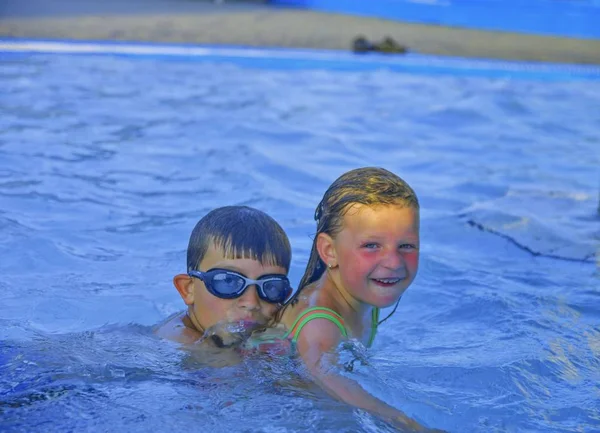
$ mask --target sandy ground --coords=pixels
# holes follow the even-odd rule
[[[587,64],[600,64],[600,40],[586,40],[569,38],[536,36],[511,33],[479,31],[438,26],[414,24],[371,18],[321,13],[292,9],[273,8],[260,1],[228,1],[222,4],[198,0],[0,0],[0,37],[48,39],[141,41],[236,45],[262,47],[286,47],[349,50],[353,39],[359,34],[375,41],[389,35],[412,51],[427,54],[480,58],[542,61]]]

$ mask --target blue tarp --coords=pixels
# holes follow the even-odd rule
[[[272,4],[277,5],[304,8],[320,11],[375,17],[408,22],[460,27],[476,29],[502,31],[592,39],[600,39],[600,0],[419,0],[270,0]]]

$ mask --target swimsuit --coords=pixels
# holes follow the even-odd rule
[[[246,341],[246,348],[256,350],[260,352],[267,352],[277,354],[288,354],[293,352],[301,331],[304,326],[312,320],[322,318],[330,321],[336,325],[344,338],[348,338],[348,333],[345,327],[343,318],[338,313],[331,309],[324,307],[313,307],[306,310],[296,318],[290,329],[282,335],[281,327],[277,328],[271,328],[259,333],[255,333]],[[372,323],[370,337],[366,347],[371,346],[376,335],[379,318],[379,309],[374,307],[372,315]]]
[[[312,320],[319,318],[327,319],[336,325],[344,337],[348,339],[348,333],[345,327],[343,318],[338,313],[331,309],[324,307],[313,307],[304,311],[294,322],[290,330],[283,338],[291,338],[292,343],[296,343],[299,337],[300,332],[305,325]],[[372,315],[372,323],[371,332],[367,347],[371,347],[377,331],[377,324],[379,316],[379,309],[374,307]]]

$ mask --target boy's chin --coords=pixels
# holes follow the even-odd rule
[[[241,320],[243,321],[227,322],[219,322],[206,330],[204,336],[205,339],[210,339],[219,347],[227,347],[236,346],[244,342],[250,335],[254,331],[264,326],[260,323],[255,321]]]

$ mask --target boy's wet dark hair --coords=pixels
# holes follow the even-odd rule
[[[335,180],[327,190],[316,209],[314,217],[317,223],[317,231],[315,235],[307,267],[294,296],[289,302],[293,302],[304,287],[319,279],[325,270],[325,265],[319,256],[316,246],[318,233],[326,233],[335,238],[342,228],[343,218],[348,209],[354,204],[361,204],[369,206],[388,205],[400,205],[419,209],[419,204],[417,196],[411,187],[397,175],[385,169],[376,167],[365,167],[348,171]]]
[[[199,265],[211,244],[221,251],[226,258],[234,259],[245,258],[257,260],[262,264],[280,266],[289,271],[291,259],[291,247],[288,237],[280,225],[271,217],[262,211],[246,206],[226,206],[212,210],[197,223],[191,234],[187,251],[187,270],[198,270]]]

